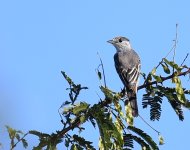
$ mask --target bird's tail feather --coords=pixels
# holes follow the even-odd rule
[[[129,101],[132,111],[132,113],[133,117],[137,117],[138,115],[138,108],[137,99],[136,92],[132,91],[134,90],[129,90],[127,94],[128,99],[125,101],[125,105],[127,105]]]

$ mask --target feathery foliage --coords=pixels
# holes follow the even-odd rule
[[[28,144],[25,138],[28,135],[32,135],[38,137],[39,141],[38,145],[33,147],[33,150],[39,150],[43,149],[52,150],[57,150],[57,145],[64,142],[65,147],[72,150],[95,150],[93,142],[84,137],[77,135],[76,131],[82,132],[86,129],[83,126],[87,121],[91,123],[94,128],[98,128],[99,132],[99,149],[102,150],[132,150],[135,142],[141,146],[143,150],[159,150],[158,144],[153,139],[153,138],[140,128],[134,125],[134,119],[131,113],[131,107],[129,104],[124,108],[125,91],[117,92],[110,90],[106,84],[104,70],[102,61],[100,58],[102,70],[98,67],[97,74],[99,79],[101,84],[99,88],[103,95],[103,98],[99,98],[99,101],[93,105],[89,104],[86,102],[79,100],[79,96],[83,90],[87,90],[88,88],[79,84],[75,84],[73,80],[63,71],[61,72],[68,85],[67,92],[68,90],[68,98],[63,103],[59,109],[59,114],[61,118],[62,129],[56,131],[51,134],[44,133],[34,130],[29,131],[25,135],[21,130],[16,130],[6,125],[10,140],[10,150],[14,149],[18,143],[22,143],[24,148],[28,148]],[[190,93],[189,89],[184,88],[181,78],[189,74],[190,74],[190,68],[183,64],[179,65],[173,61],[175,60],[170,61],[165,58],[164,57],[157,67],[154,67],[150,73],[146,76],[146,74],[142,73],[144,80],[143,85],[139,86],[137,90],[146,89],[143,95],[142,104],[143,108],[147,108],[150,107],[150,120],[153,121],[161,119],[163,101],[167,100],[180,120],[184,121],[183,107],[190,109],[190,103],[187,97]],[[147,123],[150,127],[158,133],[159,139],[159,145],[164,144],[164,140],[157,130],[154,129]],[[163,70],[164,75],[162,74],[157,74],[158,68]],[[165,85],[165,81],[169,82],[170,87]]]

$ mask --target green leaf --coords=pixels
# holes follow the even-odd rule
[[[6,126],[7,130],[9,134],[10,139],[14,139],[16,135],[16,130],[12,128],[7,125]]]
[[[68,139],[65,139],[65,145],[68,149],[70,142]]]
[[[124,114],[122,110],[122,108],[119,102],[119,100],[122,98],[118,95],[120,94],[115,94],[114,97],[114,101],[113,102],[116,110],[122,118],[125,118]]]
[[[63,112],[61,113],[66,114],[70,112],[71,112],[71,111],[73,107],[71,106],[67,107],[64,107]]]
[[[114,98],[113,92],[109,89],[102,86],[100,86],[101,91],[103,92],[107,100],[108,98],[111,102]]]
[[[164,62],[172,67],[173,67],[174,63],[175,62],[169,61],[165,58],[163,58]]]
[[[132,150],[128,148],[133,148],[133,141],[132,140],[136,141],[140,146],[141,144],[142,150],[152,150],[148,144],[141,138],[137,136],[130,134],[124,134],[124,149],[127,150]]]
[[[165,58],[163,59],[165,63],[169,65],[173,68],[175,68],[179,73],[183,68],[178,66],[175,62],[171,61],[169,61]]]
[[[190,96],[190,90],[188,90],[184,89],[184,94],[189,94]]]
[[[162,136],[160,134],[159,137],[159,145],[163,145],[164,144],[164,140]]]
[[[175,111],[179,118],[179,120],[183,121],[184,119],[183,111],[181,107],[181,104],[179,103],[180,102],[174,99],[169,98],[169,96],[167,96],[168,99],[172,107]],[[175,95],[174,95],[174,96],[178,97]]]
[[[154,67],[151,72],[152,75],[155,75],[156,71],[156,68]]]
[[[52,143],[48,144],[47,149],[48,150],[57,150],[56,146],[51,144]]]
[[[162,82],[162,78],[161,77],[156,75],[152,75],[157,82],[160,83]]]
[[[20,140],[20,136],[17,132],[15,135],[15,136],[18,141]]]
[[[145,79],[145,83],[151,83],[152,81],[152,75],[153,74],[149,73],[146,80]],[[150,85],[146,87],[145,87],[147,91],[152,91],[150,90],[154,87],[151,85]]]
[[[73,85],[74,84],[70,77],[68,77],[64,71],[61,71],[62,74],[64,78],[65,78],[69,85]]]
[[[67,101],[65,101],[62,105],[62,107],[66,105],[71,104],[71,102]]]
[[[150,136],[145,133],[143,133],[145,132],[140,129],[132,126],[128,126],[127,128],[132,131],[139,135],[140,136],[151,146],[153,150],[159,150],[158,146],[157,145],[152,139]]]
[[[121,147],[123,146],[123,137],[122,128],[120,123],[116,121],[115,124],[116,125],[113,125],[112,135],[115,142],[116,143],[118,143],[114,146]]]
[[[71,147],[71,150],[79,150],[76,145],[77,144],[73,144]]]
[[[148,73],[147,80],[148,83],[152,81],[152,77],[150,73],[149,75]]]
[[[100,81],[102,78],[101,72],[98,70],[98,75]]]
[[[183,121],[184,117],[182,108],[181,107],[181,103],[180,103],[176,94],[176,89],[174,88],[165,87],[161,86],[158,85],[157,87],[162,95],[160,96],[165,96],[168,100],[174,110],[178,116],[181,121]]]
[[[46,146],[46,149],[51,150],[56,150],[56,145],[62,142],[62,137],[59,135],[57,134],[61,133],[57,131],[56,135],[55,133],[52,133],[51,135],[44,133],[39,132],[39,131],[32,130],[28,132],[30,133],[28,134],[32,134],[38,136],[39,140],[39,144],[35,147],[34,146],[33,150],[41,150],[45,148]]]
[[[176,74],[172,79],[172,83],[177,83],[178,81],[178,76]]]
[[[126,122],[131,126],[133,126],[133,121],[134,121],[132,113],[132,109],[130,103],[129,103],[125,106],[126,116]]]
[[[27,139],[23,139],[21,140],[24,148],[27,148],[28,146],[28,144],[26,140]]]
[[[164,65],[163,63],[161,64],[163,68],[165,73],[168,74],[170,74],[170,70],[167,64],[167,63],[164,62]]]
[[[183,89],[182,88],[181,83],[177,83],[176,86],[176,93],[179,100],[182,104],[185,104],[186,102],[186,100]]]
[[[103,139],[102,141],[102,137],[99,138],[99,143],[98,144],[99,150],[104,150],[105,149],[105,145]]]
[[[186,100],[183,87],[182,87],[180,78],[178,76],[174,76],[176,77],[173,77],[173,81],[176,85],[176,89],[175,87],[177,97],[179,101],[183,104],[187,103],[186,102]]]
[[[86,111],[89,107],[90,105],[84,102],[81,102],[74,107],[73,108],[73,112],[76,116],[77,115],[81,112]]]
[[[124,145],[124,149],[128,150],[132,150],[130,149],[134,148],[133,143],[133,135],[131,134],[124,134],[123,137]]]
[[[150,75],[152,75],[157,82],[162,82],[162,81],[161,77],[156,75],[156,68],[154,67],[151,72]],[[149,78],[150,78],[150,77],[149,76]]]
[[[92,114],[94,118],[95,118],[100,132],[99,147],[99,148],[103,150],[108,149],[118,149],[118,150],[122,149],[123,143],[121,129],[121,123],[119,126],[119,120],[117,120],[114,124],[111,113],[110,112],[107,108],[101,108],[97,106],[96,110]]]
[[[32,134],[38,136],[39,138],[42,137],[49,137],[51,135],[44,133],[34,130],[30,130],[29,133],[30,134]]]
[[[155,95],[153,96],[148,95],[150,94],[144,94],[143,97],[143,103],[142,101],[143,108],[148,108],[146,107],[150,106],[150,120],[155,121],[155,120],[159,120],[161,115],[161,111],[163,110],[161,110],[162,96],[159,92],[155,92]]]
[[[23,136],[23,135],[24,133],[22,131],[18,130],[16,130],[6,125],[5,127],[6,127],[9,134],[9,138],[11,139],[11,148],[17,147],[15,146],[20,142],[22,142],[24,148],[27,148],[28,144],[24,138],[28,133]],[[15,145],[15,138],[17,141]],[[21,139],[21,134],[23,137]]]
[[[91,150],[95,150],[96,149],[92,146],[92,142],[86,140],[82,137],[79,136],[75,134],[74,133],[73,138],[76,143],[78,143],[78,147],[79,145],[78,149],[79,147],[82,148],[83,146],[83,148]]]
[[[190,101],[188,100],[187,99],[185,104],[182,104],[184,107],[190,109]]]
[[[86,120],[86,118],[83,114],[80,118],[80,122],[81,124],[85,122]]]
[[[94,118],[92,116],[88,116],[90,117],[88,118],[95,129],[96,126],[96,123]]]
[[[145,73],[140,73],[141,76],[142,74],[143,79],[146,80],[146,78],[147,78]]]
[[[116,127],[118,132],[122,135],[123,128],[122,121],[120,117],[117,117],[114,124],[115,124],[115,128]],[[123,136],[120,138],[123,139]]]

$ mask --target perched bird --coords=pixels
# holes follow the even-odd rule
[[[125,100],[125,105],[129,104],[127,103],[129,102],[131,106],[132,110],[132,115],[137,118],[138,114],[137,96],[136,93],[137,93],[138,79],[139,77],[141,64],[140,59],[138,55],[132,48],[130,44],[130,42],[128,38],[119,36],[120,37],[116,37],[111,40],[107,41],[107,42],[112,44],[116,49],[116,52],[114,56],[115,66],[117,72],[120,78],[123,83],[126,90],[128,99]]]

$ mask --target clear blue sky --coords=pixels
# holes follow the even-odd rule
[[[98,88],[99,82],[95,70],[99,64],[98,51],[101,56],[104,63],[108,86],[115,91],[119,91],[122,86],[114,68],[113,57],[115,49],[109,44],[106,41],[118,35],[127,36],[131,41],[133,47],[140,55],[142,62],[142,72],[148,73],[167,53],[171,49],[175,35],[175,24],[179,23],[178,34],[178,43],[176,55],[176,61],[180,63],[189,51],[190,47],[189,41],[190,37],[190,2],[184,0],[180,1],[174,0],[162,0],[156,1],[146,0],[142,1],[132,0],[119,0],[115,1],[111,0],[98,0],[94,1],[84,0],[76,1],[72,0],[68,1],[64,0],[60,1],[36,0],[28,1],[20,0],[14,1],[9,0],[5,1],[0,1],[0,84],[0,110],[1,124],[8,124],[14,128],[26,131],[33,129],[49,133],[62,128],[57,110],[64,100],[68,99],[67,93],[65,89],[67,85],[59,71],[63,70],[77,82],[89,87],[89,90],[84,92],[80,99],[92,104],[98,102],[98,97],[96,93],[101,93]],[[185,110],[185,120],[180,122],[174,112],[168,104],[167,100],[164,100],[163,113],[159,122],[148,122],[160,131],[165,139],[165,145],[161,146],[161,150],[178,149],[188,149],[189,143],[190,116],[189,111]],[[141,119],[136,119],[135,123],[138,127],[143,129],[157,140],[157,134],[144,124]],[[140,114],[147,120],[149,120],[149,110],[143,110],[141,106],[141,100],[143,92],[138,93]],[[87,130],[84,135],[91,140],[97,142],[97,134],[89,136],[89,132],[92,133],[92,125],[86,124]],[[4,149],[8,149],[4,131],[0,130],[0,142],[4,143]],[[183,85],[189,87],[189,82],[186,79]],[[30,142],[36,144],[37,140],[30,140]],[[190,65],[188,58],[187,65]],[[97,128],[93,133],[98,132]],[[98,143],[93,143],[96,147]],[[63,144],[59,147],[64,147]]]

